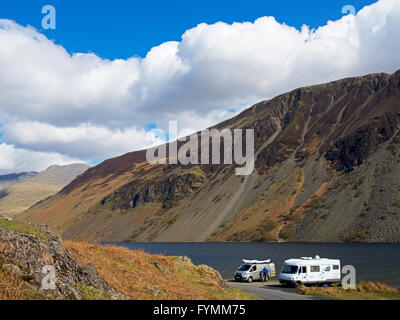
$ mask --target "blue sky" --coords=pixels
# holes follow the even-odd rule
[[[234,22],[253,21],[262,16],[274,16],[278,21],[299,28],[304,24],[314,28],[324,25],[326,21],[339,19],[342,15],[341,10],[344,5],[351,4],[358,10],[364,6],[376,2],[371,0],[304,0],[300,1],[286,0],[249,0],[245,1],[211,0],[128,1],[124,0],[103,1],[99,0],[48,0],[44,1],[28,0],[0,0],[0,18],[12,19],[22,25],[31,25],[41,30],[41,9],[43,5],[50,4],[57,9],[57,30],[44,30],[43,33],[58,44],[62,44],[69,52],[93,52],[103,58],[113,59],[118,58],[126,58],[136,55],[144,57],[151,48],[166,41],[179,41],[184,31],[204,22],[210,24],[220,21],[230,23]]]

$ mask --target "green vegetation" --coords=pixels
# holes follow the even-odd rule
[[[367,239],[369,235],[371,232],[371,230],[362,230],[357,232],[345,233],[342,237],[342,241],[347,242],[354,242],[361,241]]]
[[[109,300],[110,298],[101,291],[91,286],[85,285],[83,284],[79,284],[73,287],[78,291],[78,292],[81,296],[83,300]]]
[[[284,215],[279,216],[284,219],[286,221],[292,221],[297,222],[301,221],[302,218],[300,214],[293,214],[291,211],[291,213]]]
[[[10,230],[24,234],[34,235],[40,238],[41,240],[46,241],[48,240],[48,236],[42,232],[41,231],[38,227],[34,226],[24,223],[15,221],[11,221],[6,219],[1,219],[0,217],[0,228],[2,228]]]
[[[297,210],[297,206],[293,206],[290,210],[290,214],[292,214]],[[295,191],[294,193],[296,193]]]
[[[396,201],[391,204],[393,206],[395,206],[400,207],[400,201]]]

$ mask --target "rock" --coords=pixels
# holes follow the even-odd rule
[[[159,294],[159,290],[156,288],[152,286],[148,285],[146,285],[145,288],[146,289],[152,292],[154,296],[158,296]]]
[[[39,225],[27,224],[28,226],[35,227],[44,237],[39,237],[38,235],[21,233],[1,227],[0,230],[0,256],[1,260],[6,262],[3,266],[5,270],[23,279],[29,287],[42,292],[55,299],[68,299],[81,300],[79,292],[75,289],[77,285],[81,285],[90,286],[105,293],[111,298],[115,295],[121,297],[119,293],[112,288],[101,276],[93,265],[81,265],[75,260],[70,252],[63,244],[60,237],[54,234],[44,225]],[[56,288],[46,288],[46,284],[49,285],[53,280]]]
[[[205,264],[197,266],[202,269],[206,272],[214,276],[213,277],[215,280],[216,278],[217,283],[225,289],[229,289],[229,287],[219,272],[213,268],[207,265],[203,265]]]
[[[160,264],[157,262],[149,262],[156,267],[159,271],[163,273],[164,271]]]
[[[111,300],[125,300],[125,296],[121,293],[115,293],[111,295]]]
[[[91,264],[87,264],[81,266],[84,275],[85,275],[87,283],[92,286],[103,291],[106,291],[109,287],[107,283],[99,274],[95,266]]]
[[[4,264],[3,266],[4,270],[8,272],[12,275],[18,278],[22,278],[24,274],[19,267],[12,264]]]
[[[189,257],[185,256],[181,256],[179,257],[181,261],[189,263],[192,263],[191,259]]]

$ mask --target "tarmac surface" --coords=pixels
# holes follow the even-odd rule
[[[291,288],[283,287],[278,283],[274,282],[267,283],[261,282],[253,282],[251,283],[243,282],[227,281],[227,284],[233,286],[240,289],[245,292],[252,294],[261,298],[265,300],[327,300],[328,298],[309,296],[297,294],[295,288]]]

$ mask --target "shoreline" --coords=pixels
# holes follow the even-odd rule
[[[356,282],[368,281],[379,282],[400,289],[400,269],[396,268],[393,269],[393,265],[400,265],[400,244],[374,243],[303,243],[295,242],[285,243],[219,242],[184,242],[180,243],[174,242],[130,242],[108,243],[103,242],[102,245],[115,245],[125,247],[133,250],[140,249],[152,254],[159,253],[170,256],[186,255],[196,263],[209,265],[218,270],[225,279],[231,278],[236,269],[242,264],[242,259],[271,259],[275,264],[278,276],[284,260],[295,257],[319,255],[324,258],[340,258],[342,266],[350,264],[355,266],[357,271]],[[370,264],[371,251],[379,263]]]

